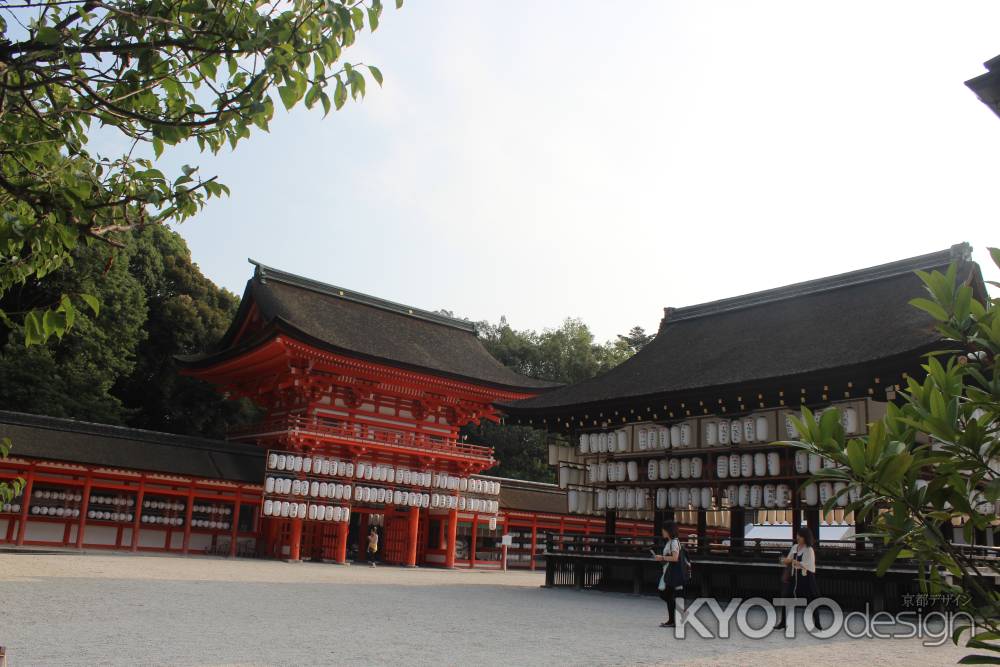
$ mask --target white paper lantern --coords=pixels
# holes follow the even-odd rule
[[[670,440],[672,448],[678,448],[684,446],[682,441],[680,425],[674,425],[670,427]]]
[[[669,463],[669,459],[665,458],[658,461],[658,479],[663,480],[669,479],[670,473]]]
[[[704,431],[705,444],[710,447],[718,445],[718,422],[714,421],[706,421],[704,425],[705,426]]]
[[[676,507],[681,508],[687,508],[690,502],[689,491],[687,487],[679,487],[677,490],[677,503]]]
[[[279,454],[277,458],[277,462],[275,468],[278,470],[285,470],[287,465],[287,459],[286,455]]]
[[[589,434],[584,433],[579,436],[579,453],[584,456],[590,452],[589,445],[590,437],[589,439]]]
[[[797,474],[805,474],[809,472],[809,453],[803,450],[798,450],[795,454],[794,460],[795,464],[795,470]]]
[[[270,494],[274,492],[275,486],[275,478],[271,477],[267,477],[265,481],[265,492]]]
[[[785,430],[787,439],[792,440],[799,440],[799,433],[793,421],[793,415],[790,413],[786,413],[785,418]]]
[[[269,500],[265,500],[263,506],[263,514],[266,516],[270,516],[272,513],[273,505],[273,501]]]
[[[719,455],[716,460],[717,465],[716,476],[720,479],[725,479],[728,477],[729,469],[729,457],[726,455]]]
[[[310,483],[309,490],[309,495],[316,498],[319,494],[319,483],[315,481]]]
[[[637,461],[629,461],[627,465],[627,472],[629,481],[635,482],[638,481],[638,465]]]
[[[823,482],[819,484],[819,497],[820,503],[824,504],[830,500],[833,496],[833,488],[831,483],[827,482]]]
[[[648,446],[647,439],[647,428],[637,428],[638,438],[638,451],[646,451]]]
[[[669,478],[675,480],[680,479],[681,475],[681,459],[673,458],[669,460],[668,468],[669,474]]]
[[[608,489],[605,500],[606,506],[609,509],[617,509],[617,494],[615,489]]]
[[[763,498],[762,497],[762,489],[761,485],[752,485],[750,491],[750,507],[757,508],[761,507]]]
[[[354,477],[354,468],[355,468],[354,464],[350,462],[346,462],[344,465],[344,470],[342,475],[346,477]]]
[[[845,432],[848,434],[856,434],[859,430],[859,426],[857,410],[852,407],[846,407],[841,414],[841,422]]]
[[[817,454],[810,453],[808,460],[808,470],[810,474],[814,474],[819,471],[822,467],[822,458]]]
[[[691,478],[697,479],[701,478],[703,470],[703,460],[699,457],[695,457],[691,459],[691,471],[690,469]]]
[[[267,466],[270,470],[276,468],[278,459],[278,455],[272,452],[268,456],[268,462]]]
[[[729,456],[729,477],[735,478],[741,476],[741,456],[738,454],[733,454]]]
[[[691,459],[686,457],[680,460],[680,479],[689,479],[691,476]]]
[[[767,455],[767,473],[771,476],[776,476],[780,475],[780,456],[778,452],[769,452]]]
[[[754,475],[757,477],[762,477],[767,475],[767,458],[766,454],[762,452],[754,453]]]
[[[741,444],[743,437],[743,432],[742,423],[739,419],[730,421],[730,443],[735,446]]]
[[[757,441],[765,443],[770,441],[769,426],[768,418],[764,416],[757,416],[755,419],[755,436]]]
[[[597,481],[602,482],[608,482],[608,465],[606,462],[602,462],[597,465]]]
[[[627,508],[627,492],[628,490],[624,487],[620,487],[616,490],[617,496],[616,502],[618,508]]]
[[[289,513],[290,518],[298,518],[299,507],[298,503],[292,503],[290,509],[290,515]]]
[[[763,486],[763,506],[769,509],[776,507],[777,501],[776,485],[769,484]]]
[[[737,505],[744,507],[749,506],[750,498],[750,488],[748,484],[743,484],[738,487],[738,496]]]
[[[740,456],[740,473],[742,477],[751,477],[753,474],[753,454],[746,453]]]
[[[664,427],[659,427],[657,430],[658,443],[659,449],[664,450],[669,449],[671,444],[670,441],[670,433],[668,428]]]
[[[802,495],[805,503],[810,506],[815,506],[818,502],[819,498],[819,494],[817,486],[815,483],[808,483],[802,489]]]
[[[650,481],[656,481],[658,478],[658,473],[659,467],[658,463],[655,459],[649,461],[647,465],[647,479]]]
[[[712,489],[708,487],[703,487],[701,490],[701,500],[700,504],[701,508],[708,510],[712,508]]]
[[[577,490],[571,489],[568,493],[568,513],[576,513],[579,500],[578,495],[579,495]]]
[[[743,436],[744,442],[749,443],[755,442],[756,438],[755,418],[751,417],[747,417],[742,420],[743,424]]]
[[[303,456],[295,456],[293,459],[293,470],[296,472],[301,472],[303,468]]]
[[[792,489],[786,484],[780,484],[774,488],[774,503],[777,507],[782,508],[788,507],[788,505],[792,500]]]
[[[699,509],[701,497],[700,490],[697,488],[693,488],[689,490],[688,497],[689,503],[692,509]]]
[[[303,457],[303,464],[302,471],[308,474],[312,471],[313,460],[311,457]]]
[[[680,427],[680,441],[682,447],[690,447],[694,446],[692,435],[692,426],[688,423],[683,423]]]
[[[718,424],[718,442],[720,446],[728,446],[730,443],[730,432],[729,423],[726,421],[720,421]]]
[[[738,504],[738,498],[739,496],[738,491],[739,487],[736,485],[730,485],[726,487],[726,498],[730,506],[734,506]]]
[[[631,509],[636,509],[636,489],[631,487],[626,489],[626,500],[625,504],[626,508]]]
[[[309,504],[307,511],[307,516],[309,520],[316,520],[316,506]]]
[[[291,505],[293,504],[287,501],[282,501],[281,506],[281,514],[280,512],[281,517],[286,518],[290,517],[291,513]]]
[[[364,479],[369,481],[373,479],[374,470],[373,466],[369,464],[369,465],[365,466],[364,475]]]
[[[627,435],[624,430],[620,430],[615,434],[615,438],[617,445],[617,452],[625,452],[628,446]]]
[[[844,491],[848,488],[845,482],[836,482],[833,486],[834,493],[837,494],[837,505],[840,507],[846,507],[849,503],[849,495]]]

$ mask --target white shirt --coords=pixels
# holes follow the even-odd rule
[[[816,572],[816,568],[815,553],[813,548],[805,546],[801,552],[801,562],[803,570],[814,573]],[[790,558],[794,561],[800,545],[793,544],[788,554],[788,558]]]
[[[671,555],[679,552],[679,542],[675,537],[666,543],[663,550],[663,556]]]

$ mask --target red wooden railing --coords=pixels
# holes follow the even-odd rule
[[[267,420],[248,426],[231,429],[228,434],[229,440],[242,440],[287,434],[314,436],[321,439],[331,438],[363,445],[378,444],[394,447],[402,447],[482,459],[493,460],[493,450],[489,447],[470,444],[445,437],[411,433],[354,422],[346,422],[330,418],[297,416],[293,415]]]

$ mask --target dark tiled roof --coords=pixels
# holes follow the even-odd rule
[[[160,433],[149,431],[13,412],[0,411],[0,437],[9,437],[13,443],[12,456],[24,457],[107,467],[260,484],[263,472],[263,452],[255,446]]]
[[[960,261],[960,275],[981,280],[977,266],[969,260],[970,247],[962,243],[952,249],[840,275],[690,307],[666,310],[656,337],[637,354],[615,368],[595,378],[514,403],[504,409],[514,414],[535,414],[626,399],[674,395],[697,390],[735,386],[871,363],[922,351],[940,339],[929,316],[907,303],[913,298],[927,295],[916,271],[945,270],[952,261]]]
[[[483,475],[477,475],[481,478],[499,481],[501,485],[501,491],[499,500],[500,508],[506,510],[552,514],[566,514],[568,510],[566,491],[553,484],[542,483]]]
[[[498,387],[536,391],[553,387],[558,384],[524,376],[504,366],[490,355],[477,336],[474,323],[414,308],[280,271],[256,263],[255,275],[248,283],[237,318],[215,353],[180,359],[186,366],[206,366],[239,350],[240,341],[236,341],[237,349],[231,348],[243,318],[249,309],[246,304],[255,303],[264,323],[333,351],[413,369]]]

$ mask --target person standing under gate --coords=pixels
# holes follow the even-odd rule
[[[377,528],[373,526],[368,536],[367,557],[371,567],[376,567],[376,563],[379,545],[379,538]]]

